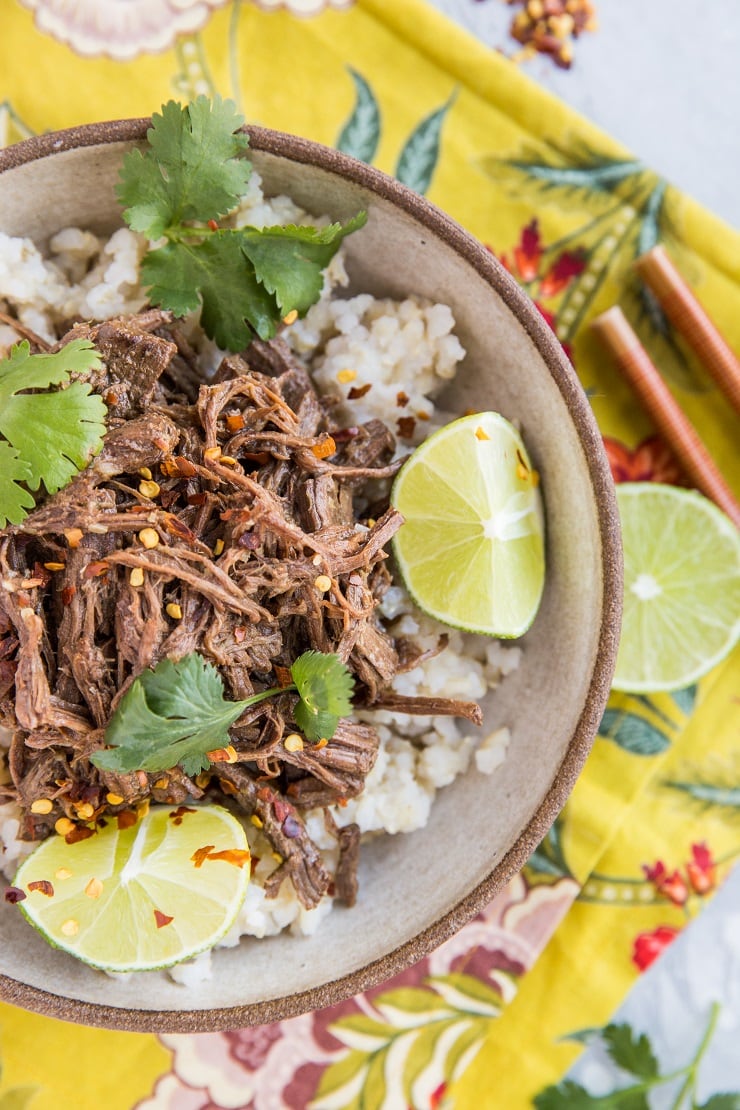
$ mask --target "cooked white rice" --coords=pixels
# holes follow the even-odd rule
[[[376,417],[407,433],[400,450],[419,442],[441,420],[433,400],[436,391],[453,378],[464,351],[454,332],[454,320],[449,307],[409,297],[399,302],[363,294],[343,300],[334,294],[348,283],[341,250],[328,267],[322,299],[285,333],[294,351],[306,362],[319,391],[339,396],[336,419],[350,425]],[[106,240],[70,227],[51,238],[45,255],[29,240],[0,235],[0,307],[13,311],[22,323],[47,340],[55,339],[55,327],[76,316],[95,321],[138,311],[145,302],[138,283],[138,267],[146,246],[142,237],[124,228]],[[482,737],[450,717],[417,717],[380,711],[362,713],[380,734],[379,755],[361,796],[333,812],[338,825],[356,822],[364,834],[408,832],[425,826],[436,791],[467,771],[472,762],[480,773],[492,774],[506,757],[509,729],[500,729]],[[444,628],[415,609],[402,587],[393,586],[382,601],[381,610],[393,633],[414,637],[424,648],[434,645],[443,631],[450,636],[446,651],[394,679],[394,690],[405,695],[436,695],[478,701],[519,663],[521,649]],[[305,910],[287,879],[276,898],[266,899],[263,882],[276,865],[258,830],[246,824],[252,853],[260,859],[238,918],[221,945],[236,945],[242,935],[266,937],[287,928],[298,934],[312,934],[331,908],[332,898],[326,895],[314,910]],[[232,220],[235,226],[308,221],[305,213],[288,197],[265,198],[257,172]],[[19,810],[11,804],[0,806],[1,869],[11,881],[21,857],[33,847],[17,840]],[[336,862],[336,841],[327,833],[321,810],[307,816],[307,829],[332,869]],[[209,974],[210,952],[169,972],[178,981],[188,984]],[[222,352],[200,335],[194,318],[189,336],[197,342],[205,373],[217,366]],[[18,338],[11,328],[0,326],[0,355]],[[396,424],[402,417],[412,417],[412,431]],[[353,401],[348,394],[365,386],[371,387]]]

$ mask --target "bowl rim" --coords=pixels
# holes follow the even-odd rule
[[[621,538],[614,485],[596,420],[575,372],[559,342],[534,305],[494,255],[449,215],[381,170],[318,142],[269,128],[247,125],[251,149],[298,163],[313,165],[362,187],[409,214],[463,258],[505,303],[540,353],[561,395],[580,439],[594,496],[601,549],[602,588],[601,599],[602,618],[596,657],[581,715],[558,770],[540,805],[514,843],[482,881],[454,907],[413,938],[365,966],[316,988],[240,1006],[199,1010],[163,1011],[118,1007],[65,997],[0,974],[0,999],[52,1017],[93,1026],[139,1032],[211,1032],[247,1025],[268,1024],[334,1005],[393,977],[430,953],[481,911],[522,867],[549,829],[571,792],[590,751],[607,701],[616,660],[621,620],[623,576]],[[122,142],[143,141],[151,124],[150,118],[133,118],[87,124],[32,137],[0,151],[0,173],[73,149]]]

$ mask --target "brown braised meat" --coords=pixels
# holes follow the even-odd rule
[[[359,795],[377,756],[378,734],[368,724],[343,719],[329,742],[284,745],[285,738],[296,731],[290,695],[280,695],[251,707],[230,731],[237,763],[217,763],[193,780],[176,767],[164,773],[114,774],[94,768],[88,757],[103,745],[106,726],[121,696],[144,668],[197,651],[219,669],[228,696],[238,699],[279,684],[298,655],[309,649],[337,653],[355,675],[357,703],[420,713],[453,713],[477,721],[477,706],[443,699],[404,699],[393,693],[390,682],[416,658],[407,641],[394,641],[377,616],[377,604],[390,583],[385,546],[402,521],[386,503],[374,520],[363,517],[367,482],[392,476],[393,436],[379,420],[332,435],[331,421],[305,370],[281,340],[254,343],[243,356],[226,357],[211,385],[200,382],[193,352],[167,314],[152,312],[95,326],[76,325],[65,339],[87,336],[100,348],[104,365],[91,382],[109,404],[109,428],[102,451],[66,488],[40,504],[21,525],[0,531],[0,723],[13,732],[7,761],[11,780],[0,793],[18,800],[23,812],[21,836],[34,841],[50,834],[61,817],[72,821],[71,839],[94,835],[98,821],[116,819],[125,826],[148,800],[176,805],[205,796],[217,796],[258,819],[281,862],[267,882],[268,895],[289,875],[304,906],[312,907],[331,886],[348,904],[355,900],[359,831],[333,827],[341,860],[335,877],[329,875],[305,828],[302,813]]]

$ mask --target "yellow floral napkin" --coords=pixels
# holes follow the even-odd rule
[[[740,492],[735,426],[728,407],[630,271],[635,255],[662,240],[733,347],[740,350],[740,238],[619,146],[419,0],[134,0],[128,4],[77,0],[11,0],[4,6],[0,87],[0,143],[87,121],[149,114],[169,97],[219,92],[234,98],[249,121],[303,134],[373,162],[428,196],[492,248],[531,295],[572,357],[601,425],[616,480],[682,481],[679,468],[587,331],[588,320],[619,301],[736,492]],[[740,851],[740,762],[738,748],[740,655],[736,654],[694,689],[651,697],[613,696],[590,760],[564,813],[525,869],[481,916],[429,958],[384,986],[328,1011],[261,1028],[194,1036],[124,1034],[70,1026],[0,1005],[1,1109],[189,1110],[382,1107],[522,1108],[566,1071],[579,1047],[560,1038],[576,1029],[605,1024],[633,981],[701,908]]]

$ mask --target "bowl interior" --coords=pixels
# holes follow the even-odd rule
[[[0,909],[0,965],[5,996],[24,1005],[80,1021],[131,1028],[204,1029],[268,1021],[339,1000],[413,962],[463,924],[522,865],[560,809],[587,754],[607,696],[618,636],[620,565],[616,512],[600,439],[579,384],[537,312],[490,255],[433,208],[376,172],[308,143],[253,130],[251,155],[268,194],[287,192],[310,211],[343,219],[363,207],[370,213],[367,228],[346,240],[352,289],[397,297],[413,292],[451,305],[467,357],[446,401],[452,411],[493,408],[519,424],[541,478],[546,506],[548,574],[542,608],[526,640],[523,662],[487,703],[484,731],[508,724],[513,740],[504,765],[491,777],[471,771],[437,794],[428,826],[415,834],[379,837],[363,846],[358,905],[351,910],[335,909],[314,937],[281,936],[215,952],[211,980],[187,990],[159,973],[115,981],[48,947],[11,906]],[[127,129],[81,129],[86,145],[65,149],[80,138],[46,139],[27,163],[11,151],[0,164],[0,231],[40,241],[70,224],[107,232],[122,222],[112,189],[134,125]]]

